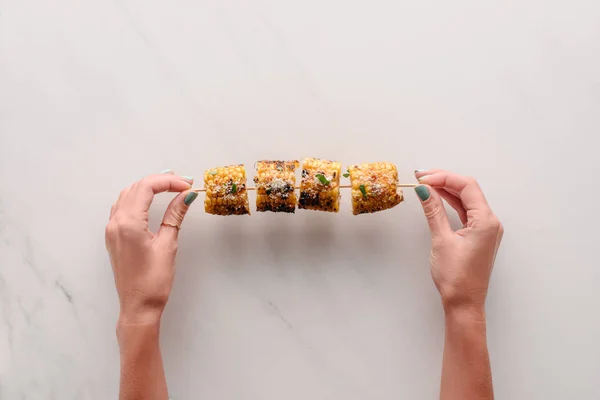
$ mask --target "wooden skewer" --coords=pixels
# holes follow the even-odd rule
[[[416,184],[397,184],[397,187],[402,187],[411,188],[420,185],[415,183]],[[207,190],[204,188],[194,188],[190,190],[196,192],[204,192]],[[339,188],[344,189],[348,189],[353,187],[350,185],[340,185]],[[246,187],[246,190],[252,191],[257,189],[254,187]],[[295,187],[295,189],[299,190],[301,188],[299,187]]]

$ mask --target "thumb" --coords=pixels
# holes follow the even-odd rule
[[[198,193],[193,191],[186,191],[179,194],[171,201],[166,210],[160,227],[157,234],[160,241],[167,242],[167,243],[177,241],[179,231],[189,207],[194,200],[198,197]]]
[[[434,189],[427,185],[420,185],[414,188],[420,200],[431,231],[432,237],[445,235],[452,232],[445,208],[442,202],[440,195]]]

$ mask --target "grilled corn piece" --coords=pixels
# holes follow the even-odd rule
[[[254,178],[257,194],[256,204],[258,212],[263,212],[267,211],[293,213],[295,212],[296,197],[295,190],[295,170],[299,165],[299,161],[258,161],[256,164],[256,171],[257,175]]]
[[[204,205],[206,213],[217,215],[241,215],[250,214],[248,198],[246,186],[246,175],[244,167],[242,164],[210,169],[204,172],[204,178],[206,193]]]
[[[304,209],[333,212],[339,212],[339,207],[340,189],[339,189],[341,166],[340,162],[324,160],[313,158],[308,158],[304,160],[302,168],[302,176],[298,206],[300,209]]]
[[[398,173],[395,165],[387,162],[377,162],[375,163],[369,163],[353,165],[348,168],[350,176],[352,188],[351,192],[352,206],[354,215],[365,213],[370,213],[385,210],[394,207],[403,201],[403,193],[401,188],[397,187],[398,181]]]

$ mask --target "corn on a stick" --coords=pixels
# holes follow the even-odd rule
[[[248,198],[246,186],[246,175],[244,167],[242,164],[210,169],[205,172],[204,177],[206,195],[204,204],[206,213],[217,215],[241,215],[250,214]]]
[[[295,184],[296,183],[295,170],[299,165],[299,161],[258,161],[256,164],[256,171],[257,175],[254,178],[257,194],[256,204],[258,212],[263,212],[267,211],[278,212],[294,213],[296,201]]]
[[[351,194],[353,213],[355,215],[365,213],[370,213],[385,210],[394,207],[403,201],[403,194],[402,189],[398,187],[398,173],[395,165],[387,162],[378,162],[374,163],[369,163],[353,165],[347,169],[350,175],[352,190]]]
[[[302,168],[302,178],[300,186],[300,192],[298,204],[298,208],[312,210],[335,212],[339,212],[339,202],[340,194],[339,187],[341,170],[341,166],[340,162],[324,160],[313,158],[308,158],[304,160]]]

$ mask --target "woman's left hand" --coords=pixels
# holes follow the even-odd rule
[[[153,175],[144,178],[122,191],[117,201],[111,209],[109,222],[106,227],[106,246],[110,256],[117,290],[120,302],[120,322],[133,323],[155,322],[159,320],[169,297],[174,277],[174,263],[178,245],[178,233],[189,205],[194,201],[198,194],[190,191],[193,179],[179,176],[169,173]],[[150,231],[148,224],[148,211],[155,194],[166,192],[180,192],[168,206],[159,229],[156,233]]]

